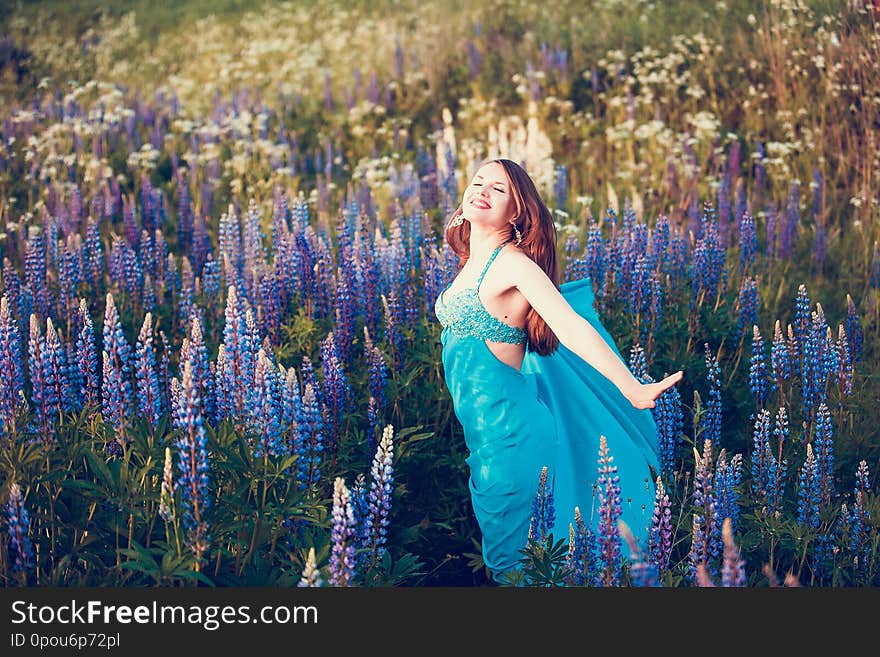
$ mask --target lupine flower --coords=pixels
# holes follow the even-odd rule
[[[683,419],[683,414],[680,395],[676,386],[672,386],[662,393],[656,400],[655,406],[651,410],[657,428],[658,440],[659,465],[661,473],[668,476],[672,474],[678,455],[679,447],[682,439]]]
[[[722,530],[722,538],[724,546],[723,553],[722,578],[722,587],[745,587],[747,584],[747,577],[745,571],[745,561],[741,559],[739,549],[735,542],[734,535],[735,527],[731,519],[727,518],[723,521]]]
[[[267,456],[278,456],[284,452],[285,446],[282,438],[281,415],[280,407],[281,401],[281,383],[278,369],[267,356],[265,350],[259,349],[253,380],[251,397],[249,405],[251,426],[256,430],[257,439],[253,449],[255,458]]]
[[[325,436],[328,440],[327,448],[334,454],[338,448],[342,432],[342,422],[350,409],[352,401],[352,393],[337,350],[333,332],[330,332],[321,344],[321,354],[324,388],[324,399],[328,412],[326,417],[327,423]]]
[[[29,535],[30,531],[29,515],[24,505],[20,487],[18,483],[12,483],[9,488],[9,496],[6,507],[6,516],[10,540],[9,549],[13,572],[25,572],[34,567],[34,549]]]
[[[92,322],[87,307],[85,299],[81,299],[79,309],[81,324],[76,343],[77,362],[81,377],[82,383],[81,393],[82,397],[87,404],[98,404],[101,394],[98,372],[98,360],[95,348],[94,333]]]
[[[543,466],[540,476],[536,494],[533,500],[532,510],[530,521],[528,539],[530,543],[544,544],[555,522],[555,514],[553,488],[552,481],[548,483],[548,471],[547,466]]]
[[[800,470],[798,479],[797,500],[797,521],[799,525],[811,530],[819,529],[820,499],[820,475],[817,460],[814,455],[812,446],[809,442],[806,447],[807,452],[805,461]]]
[[[709,386],[708,401],[705,415],[702,419],[703,435],[704,439],[710,440],[714,443],[720,442],[722,413],[721,398],[721,384],[720,369],[716,356],[710,352],[708,343],[704,343],[705,357]]]
[[[127,429],[129,425],[129,410],[132,400],[132,393],[129,378],[130,348],[124,336],[118,314],[113,299],[112,294],[108,292],[106,296],[106,303],[103,329],[104,375],[102,383],[102,408],[116,431],[125,441]]]
[[[789,350],[781,329],[780,321],[776,320],[774,331],[774,335],[770,357],[772,371],[775,381],[775,385],[782,389],[783,381],[789,380],[791,376],[791,362],[789,356]]]
[[[370,395],[375,398],[378,409],[384,408],[386,403],[385,388],[387,384],[388,374],[388,370],[383,356],[381,352],[371,339],[366,326],[364,328],[364,358],[367,364]]]
[[[672,541],[673,531],[671,515],[671,507],[668,494],[664,488],[661,477],[657,477],[655,499],[649,538],[649,551],[651,560],[657,567],[660,573],[668,571],[672,548]]]
[[[604,296],[606,282],[605,278],[607,263],[606,245],[599,226],[595,221],[591,221],[588,231],[586,250],[586,255],[587,271],[596,292],[597,296]]]
[[[178,451],[178,466],[181,472],[178,485],[182,493],[183,525],[187,532],[187,543],[193,553],[196,570],[199,570],[201,561],[209,545],[208,538],[208,526],[205,512],[211,502],[208,493],[209,482],[208,475],[209,467],[203,410],[193,374],[191,361],[187,360],[184,364],[178,407],[182,432],[176,443]]]
[[[22,366],[22,343],[18,323],[10,311],[8,295],[4,294],[0,302],[0,369],[4,373],[0,380],[0,420],[7,433],[11,432],[14,426],[15,415],[20,403],[17,391],[24,390],[24,374]]]
[[[317,568],[316,557],[314,547],[310,547],[303,572],[297,587],[319,587],[323,586],[323,581],[319,569]]]
[[[721,554],[720,522],[714,480],[712,461],[713,442],[707,439],[704,441],[702,454],[694,447],[695,465],[693,503],[695,508],[694,517],[694,526],[700,528],[701,536],[693,538],[693,543],[691,557],[691,565],[694,570],[697,564],[704,563],[711,572],[713,562]],[[698,546],[699,552],[693,552],[693,546]]]
[[[574,526],[570,525],[569,548],[566,564],[568,575],[568,583],[573,586],[587,586],[594,580],[596,567],[595,560],[595,553],[596,549],[595,536],[591,528],[586,525],[578,507],[574,508]]]
[[[803,354],[803,349],[806,342],[812,326],[810,309],[811,305],[810,299],[805,285],[801,284],[798,288],[796,300],[795,312],[794,333],[799,356]]]
[[[34,313],[30,315],[30,333],[28,345],[28,362],[32,387],[32,397],[35,413],[35,424],[44,442],[48,442],[52,434],[52,424],[58,416],[60,401],[55,395],[55,383],[49,355],[45,346],[45,340],[42,335],[38,318]]]
[[[628,366],[634,377],[642,383],[653,383],[653,379],[649,376],[647,361],[644,349],[637,341],[631,348]]]
[[[603,434],[600,438],[598,477],[597,482],[599,501],[599,520],[597,536],[597,564],[596,585],[601,586],[616,586],[620,584],[621,571],[620,556],[620,543],[621,539],[618,524],[622,512],[619,482],[617,468],[609,451],[606,438]]]
[[[781,512],[785,489],[787,466],[787,459],[782,458],[784,443],[789,434],[788,417],[785,407],[780,407],[775,417],[772,435],[776,442],[775,451],[768,443],[766,451],[768,466],[768,478],[766,482],[766,489],[768,497],[768,506],[771,513]]]
[[[403,355],[403,335],[401,331],[402,319],[402,311],[396,292],[392,291],[387,295],[381,295],[381,299],[384,311],[385,335],[385,339],[391,350],[391,360],[395,367],[401,366]]]
[[[332,509],[331,554],[329,566],[330,576],[329,582],[331,586],[352,586],[355,575],[356,551],[355,539],[356,525],[352,507],[350,501],[350,495],[342,477],[337,477],[334,483],[333,504]]]
[[[736,304],[737,310],[737,319],[736,338],[743,336],[747,327],[756,325],[758,314],[759,301],[757,281],[750,276],[746,276],[743,281]]]
[[[749,214],[745,214],[742,218],[740,225],[740,268],[744,277],[750,271],[754,263],[755,253],[757,249],[757,239],[755,229],[754,219]]]
[[[162,412],[162,402],[158,377],[156,370],[156,358],[153,343],[152,314],[147,312],[138,337],[135,361],[139,411],[149,422],[154,429]]]
[[[757,408],[763,408],[767,401],[767,375],[764,351],[764,343],[757,325],[753,326],[752,350],[750,362],[749,377],[749,385],[754,397]]]
[[[296,477],[298,490],[313,489],[318,482],[324,446],[324,426],[321,410],[319,406],[311,383],[306,383],[299,412],[296,421],[298,428],[297,473]]]
[[[67,373],[67,357],[65,348],[58,331],[54,326],[51,318],[46,318],[46,336],[45,334],[43,364],[46,369],[45,380],[52,382],[53,389],[51,395],[55,402],[55,417],[60,421],[62,417],[62,411],[70,409],[69,402],[70,397]]]
[[[829,503],[834,495],[835,491],[833,471],[834,471],[833,427],[831,415],[827,406],[823,401],[817,411],[814,441],[819,480],[820,501],[823,505]]]
[[[170,447],[166,447],[163,472],[163,478],[160,491],[160,498],[159,515],[167,522],[173,522],[175,516],[174,511],[174,489],[172,458]]]
[[[727,463],[726,454],[723,449],[717,460],[714,478],[714,486],[717,512],[720,519],[730,519],[734,532],[737,528],[739,517],[739,497],[738,488],[741,482],[742,470],[742,454],[735,454]]]
[[[393,476],[393,427],[389,423],[384,430],[371,469],[371,480],[368,501],[368,512],[366,518],[366,524],[369,537],[368,543],[371,553],[371,560],[376,562],[381,560],[386,551],[385,544],[387,540],[387,533],[392,500]]]

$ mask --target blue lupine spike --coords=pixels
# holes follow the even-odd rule
[[[386,401],[385,389],[387,384],[388,374],[388,369],[384,358],[381,352],[371,339],[367,326],[364,326],[364,358],[367,364],[370,395],[374,398],[379,409],[384,408]]]
[[[320,407],[311,383],[305,383],[305,389],[303,393],[302,402],[297,419],[298,435],[297,484],[299,490],[312,489],[316,486],[320,477],[320,469],[324,447],[324,424]]]
[[[330,576],[329,582],[331,586],[349,586],[353,585],[356,572],[356,525],[348,489],[345,485],[343,478],[337,477],[334,482],[333,505],[332,509],[331,554],[329,566]]]
[[[138,337],[135,362],[138,397],[138,406],[140,414],[148,420],[151,427],[155,428],[163,411],[153,338],[152,314],[148,312],[145,316],[143,324]]]
[[[709,388],[706,414],[702,421],[704,439],[710,440],[715,444],[720,442],[721,436],[722,413],[721,392],[721,379],[720,368],[717,358],[710,350],[708,343],[704,343],[705,358]]]
[[[11,311],[8,295],[4,293],[0,303],[0,367],[5,375],[0,378],[0,419],[6,432],[11,433],[13,428],[17,410],[20,404],[19,391],[24,389],[24,380],[22,346],[18,323]]]
[[[811,305],[810,299],[805,285],[801,284],[798,288],[796,299],[794,329],[794,336],[796,340],[797,352],[799,356],[803,354],[803,350],[812,326],[810,309]]]
[[[351,408],[353,395],[346,375],[340,361],[334,338],[334,333],[330,332],[321,344],[321,356],[323,376],[323,384],[324,402],[328,411],[327,416],[326,437],[328,441],[327,448],[331,453],[335,453],[339,446],[342,434],[342,423]]]
[[[543,546],[555,522],[555,514],[553,490],[553,483],[548,481],[548,471],[547,466],[543,466],[541,471],[537,488],[533,501],[530,519],[528,538],[529,542]]]
[[[820,521],[819,515],[820,511],[820,474],[817,460],[813,452],[812,446],[809,442],[806,446],[806,459],[800,470],[798,479],[797,498],[797,523],[808,530],[814,530],[818,529]]]
[[[743,280],[736,304],[737,312],[737,326],[735,335],[738,340],[740,336],[745,336],[746,330],[757,323],[760,301],[758,291],[757,281],[750,276],[746,276]]]
[[[189,324],[188,341],[188,350],[185,357],[182,353],[181,357],[189,358],[193,364],[193,377],[198,389],[206,419],[214,417],[216,410],[214,387],[214,380],[210,373],[208,352],[204,340],[201,321],[199,313],[194,313],[191,317]]]
[[[368,545],[374,562],[380,561],[387,550],[386,546],[394,478],[393,457],[393,426],[389,424],[385,428],[374,458],[371,470],[371,479],[368,500],[368,510],[366,522],[368,529],[369,538]]]
[[[129,426],[129,410],[132,405],[132,391],[129,379],[130,348],[124,336],[118,314],[111,293],[107,292],[103,330],[103,345],[104,359],[102,387],[102,407],[104,412],[123,442],[127,441],[126,431]]]
[[[768,389],[764,342],[761,336],[758,326],[754,324],[753,329],[752,348],[749,373],[749,385],[755,400],[756,408],[763,408],[767,402]]]
[[[830,503],[835,494],[834,473],[834,462],[833,424],[830,412],[826,404],[823,402],[818,406],[814,441],[815,449],[814,448],[818,471],[818,482],[820,494],[820,504],[825,505]]]
[[[671,507],[669,497],[663,485],[661,477],[657,476],[655,498],[648,547],[651,560],[656,566],[659,572],[662,573],[668,570],[671,558],[673,530],[671,515]]]
[[[727,463],[725,451],[723,449],[717,460],[714,481],[717,514],[720,519],[730,519],[734,532],[737,528],[739,519],[739,497],[738,488],[741,480],[742,470],[742,458],[741,454],[735,454]]]
[[[599,501],[599,520],[597,533],[598,551],[598,565],[595,584],[599,586],[616,586],[620,585],[621,570],[620,549],[621,540],[618,523],[622,512],[619,479],[616,466],[608,448],[606,437],[602,435],[600,439],[598,475],[597,482]]]
[[[683,413],[680,395],[676,386],[672,386],[662,393],[657,399],[655,405],[651,410],[658,431],[658,449],[660,473],[665,476],[671,476],[674,469],[683,435]]]
[[[784,336],[782,332],[780,321],[776,320],[773,340],[771,348],[770,359],[774,382],[772,386],[782,389],[783,383],[791,378],[792,373],[788,347]]]
[[[365,473],[357,473],[354,485],[350,490],[350,501],[356,528],[355,535],[358,553],[357,566],[366,565],[370,557],[368,554],[372,539],[368,520],[369,508],[368,492]]]
[[[782,512],[786,482],[787,460],[781,457],[784,452],[784,444],[789,434],[788,416],[785,407],[780,407],[775,417],[772,434],[775,444],[769,441],[765,448],[766,453],[765,458],[768,464],[767,474],[768,478],[765,484],[768,496],[768,509],[771,514],[777,514]]]
[[[587,240],[586,251],[587,273],[592,282],[597,296],[604,296],[606,283],[605,276],[607,264],[606,244],[602,236],[601,229],[594,219],[590,224]]]
[[[745,587],[747,584],[747,578],[745,570],[745,561],[741,558],[739,549],[734,538],[735,526],[730,519],[725,519],[722,528],[722,538],[724,546],[723,553],[722,578],[722,587]]]
[[[254,449],[254,457],[259,458],[282,455],[286,450],[283,440],[280,413],[281,393],[278,369],[269,359],[264,350],[259,349],[253,382],[253,390],[250,406],[250,425],[256,429],[257,439]]]
[[[187,544],[194,556],[196,570],[199,570],[200,563],[209,545],[208,525],[205,513],[210,504],[208,493],[209,485],[209,467],[203,410],[195,380],[191,361],[185,360],[183,368],[183,375],[179,390],[178,410],[181,433],[176,442],[178,453],[178,466],[180,473],[178,480],[183,512],[183,526],[186,531]]]
[[[13,572],[25,573],[34,567],[34,550],[30,535],[30,524],[29,515],[25,506],[20,487],[18,483],[12,483],[9,488],[9,496],[6,506],[6,514],[9,538],[9,552]]]
[[[67,402],[69,398],[67,371],[66,351],[58,331],[53,324],[51,318],[46,319],[46,333],[44,343],[43,365],[45,369],[45,381],[51,381],[52,412],[55,420],[61,421],[63,412],[67,409]]]
[[[52,424],[55,417],[55,401],[53,397],[54,382],[51,377],[52,369],[48,365],[44,339],[41,332],[40,323],[35,313],[30,315],[30,331],[28,345],[28,362],[32,391],[32,399],[35,413],[34,422],[44,442],[48,442],[52,434]]]
[[[637,341],[631,348],[628,366],[634,377],[643,383],[654,383],[653,379],[648,372],[648,365],[644,349]]]
[[[570,525],[569,548],[566,567],[568,574],[568,583],[573,586],[588,586],[594,581],[596,565],[596,553],[595,536],[591,528],[585,524],[579,508],[575,506],[574,513],[574,526]]]

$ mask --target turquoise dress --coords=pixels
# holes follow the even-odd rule
[[[435,302],[435,314],[443,327],[441,336],[444,376],[468,449],[469,485],[474,513],[481,531],[483,559],[495,579],[516,565],[527,542],[531,514],[542,468],[546,465],[553,485],[555,513],[554,540],[568,537],[576,506],[593,529],[597,527],[598,498],[594,490],[597,474],[600,436],[604,435],[618,470],[623,521],[646,548],[655,492],[651,468],[658,470],[656,427],[650,411],[635,409],[614,384],[562,344],[550,357],[527,350],[520,371],[500,361],[489,349],[485,342],[526,343],[526,332],[506,324],[487,312],[478,296],[481,281],[505,242],[494,251],[473,287],[461,290],[446,300],[442,291]],[[574,310],[593,325],[619,357],[620,353],[593,308],[593,292],[589,278],[562,284],[559,289]],[[622,543],[622,554],[629,554],[628,545]]]

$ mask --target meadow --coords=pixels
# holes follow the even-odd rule
[[[484,157],[509,157],[526,167],[555,216],[563,281],[590,277],[602,320],[637,376],[654,380],[682,368],[685,379],[653,408],[661,448],[650,542],[623,559],[612,444],[598,453],[595,505],[572,517],[569,537],[535,532],[507,586],[859,587],[880,585],[879,408],[880,393],[880,9],[865,1],[559,1],[553,11],[529,2],[190,2],[164,7],[145,2],[17,2],[0,8],[0,505],[0,582],[4,586],[494,586],[480,558],[479,529],[471,512],[464,440],[444,384],[434,300],[458,270],[442,231],[469,177]],[[551,525],[552,491],[536,480],[535,528]]]

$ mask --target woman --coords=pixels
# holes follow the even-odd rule
[[[441,335],[444,376],[468,447],[469,483],[474,511],[481,530],[484,562],[496,580],[516,565],[527,542],[532,507],[542,467],[547,466],[552,478],[556,515],[554,539],[567,537],[576,505],[587,522],[591,518],[600,436],[605,436],[619,473],[624,522],[644,544],[652,509],[654,492],[651,468],[657,469],[656,429],[649,409],[660,394],[683,378],[680,371],[656,383],[642,384],[632,375],[593,309],[593,293],[589,279],[558,285],[554,220],[527,173],[511,160],[498,159],[486,162],[476,171],[446,229],[444,236],[464,266],[435,302],[435,312],[443,327]]]

